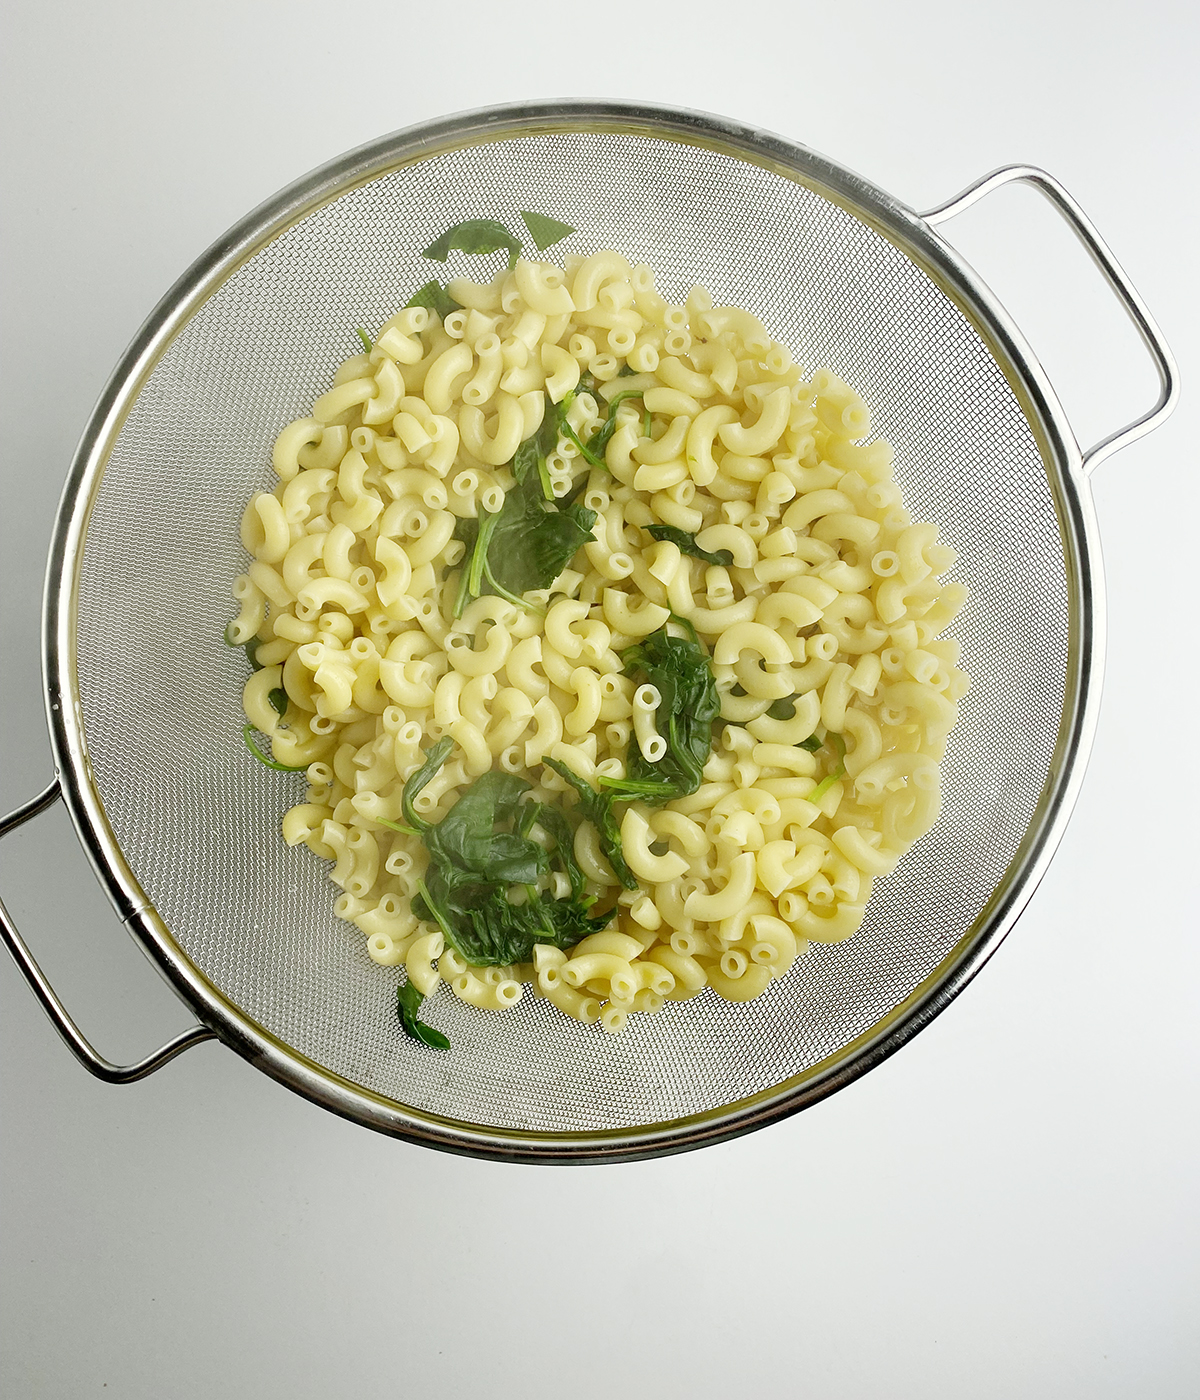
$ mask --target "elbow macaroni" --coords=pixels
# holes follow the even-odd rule
[[[658,295],[651,270],[609,249],[559,267],[523,260],[488,284],[454,278],[449,289],[463,309],[445,318],[410,307],[382,326],[371,353],[346,360],[308,415],[282,428],[270,459],[278,484],[248,501],[239,528],[250,562],[237,580],[230,643],[260,643],[259,667],[244,685],[243,708],[280,763],[307,766],[308,791],[282,818],[283,839],[334,863],[329,877],[344,890],[335,910],[360,928],[375,962],[398,967],[428,997],[440,987],[483,1011],[512,1008],[526,983],[568,1016],[617,1033],[632,1015],[711,991],[734,1002],[755,998],[811,947],[850,939],[863,919],[873,880],[886,877],[940,810],[940,760],[969,679],[958,666],[958,644],[938,637],[967,599],[963,585],[939,579],[955,559],[931,522],[912,522],[891,479],[892,449],[881,439],[864,447],[870,413],[855,391],[826,369],[804,374],[749,312],[719,305],[700,287],[675,307]],[[567,951],[541,944],[523,967],[472,967],[409,907],[429,857],[419,839],[396,830],[403,784],[438,736],[455,740],[455,758],[419,796],[421,815],[438,821],[467,782],[497,766],[562,795],[566,785],[541,762],[560,758],[589,781],[624,776],[631,745],[651,764],[668,752],[659,691],[622,674],[621,652],[674,618],[691,623],[708,650],[724,716],[698,792],[654,808],[631,803],[619,818],[624,856],[641,890],[621,892],[590,823],[577,826],[574,853],[602,909],[617,895],[610,927]],[[458,520],[501,508],[516,450],[558,403],[585,444],[623,393],[601,471],[566,437],[547,460],[556,494],[577,490],[598,516],[593,536],[541,601],[541,615],[486,596],[452,619]],[[721,562],[706,562],[644,531],[653,522],[684,530]]]

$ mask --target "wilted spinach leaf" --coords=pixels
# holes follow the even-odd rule
[[[625,861],[619,827],[611,807],[617,795],[611,792],[598,792],[564,763],[544,755],[541,762],[556,772],[574,788],[580,799],[575,811],[584,819],[592,823],[599,833],[601,847],[620,883],[627,889],[638,889],[638,883]]]
[[[406,983],[398,988],[398,1013],[402,1026],[407,1033],[433,1049],[451,1049],[449,1039],[442,1033],[424,1023],[418,1019],[418,1013],[424,999],[419,990],[411,983]]]
[[[668,541],[676,544],[682,553],[699,559],[713,566],[727,566],[733,563],[733,554],[727,550],[712,552],[703,549],[696,544],[695,535],[678,528],[667,525],[653,524],[645,527],[648,533],[657,541]]]
[[[430,280],[417,290],[406,304],[406,308],[421,307],[431,310],[442,320],[454,311],[460,309],[459,305],[449,294],[445,287],[436,280]]]
[[[565,510],[547,509],[537,483],[528,477],[525,483],[515,487],[506,494],[503,507],[496,517],[487,556],[487,572],[490,579],[512,593],[519,594],[549,587],[583,545],[592,539],[596,512],[577,504],[568,506]]]
[[[530,211],[522,211],[521,216],[538,250],[542,251],[575,232],[573,227],[553,218]]]
[[[488,254],[503,248],[508,249],[510,269],[521,254],[521,243],[504,224],[494,219],[469,219],[453,225],[423,250],[423,257],[444,262],[452,249],[458,249],[469,254]]]
[[[537,942],[567,948],[611,922],[611,912],[595,917],[590,912],[592,901],[584,896],[586,880],[574,856],[571,826],[562,811],[524,799],[530,785],[522,778],[502,772],[485,773],[465,790],[447,816],[435,825],[421,820],[412,809],[413,799],[440,769],[453,743],[445,738],[430,750],[423,765],[406,783],[403,798],[404,812],[429,852],[429,862],[413,910],[438,922],[448,943],[472,966],[500,965],[528,961]],[[566,873],[572,895],[561,900],[536,886],[555,867]],[[540,826],[554,841],[551,851],[529,837],[533,826]],[[515,903],[508,895],[512,887],[525,887],[525,901]]]
[[[647,681],[659,691],[661,698],[656,717],[656,727],[667,743],[666,755],[656,763],[647,762],[636,744],[630,744],[626,780],[602,780],[614,793],[658,804],[696,791],[702,780],[702,771],[712,750],[712,723],[719,717],[720,701],[708,658],[692,626],[680,618],[671,621],[685,630],[686,636],[672,636],[668,625],[621,653],[627,675],[645,674]]]

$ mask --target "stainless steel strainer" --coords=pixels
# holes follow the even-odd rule
[[[645,106],[557,103],[470,113],[386,137],[315,171],[257,209],[205,254],[162,300],[117,368],[86,429],[65,490],[48,564],[43,660],[57,781],[0,825],[0,836],[62,797],[122,919],[201,1023],[134,1067],[116,1068],[95,1053],[50,989],[5,913],[5,940],[61,1033],[89,1070],[115,1082],[142,1078],[194,1043],[215,1036],[290,1088],[362,1124],[435,1147],[518,1161],[613,1161],[688,1149],[764,1125],[833,1092],[891,1053],[940,1011],[997,948],[1046,867],[1075,799],[1094,726],[1101,661],[1101,587],[1087,471],[1169,413],[1176,393],[1172,357],[1140,299],[1085,216],[1052,178],[1027,166],[1001,169],[923,217],[843,168],[793,143],[707,115]],[[264,772],[240,746],[242,655],[221,645],[232,577],[244,566],[236,528],[246,497],[267,485],[271,442],[281,425],[304,412],[351,346],[354,326],[380,324],[426,275],[418,250],[452,221],[483,214],[514,220],[531,207],[577,227],[572,250],[615,246],[653,266],[678,301],[695,282],[754,311],[809,365],[829,365],[860,390],[896,451],[897,476],[915,516],[935,519],[958,552],[971,600],[955,629],[974,683],[946,756],[942,819],[877,890],[861,933],[845,945],[817,948],[756,1002],[736,1006],[707,993],[609,1037],[527,997],[515,1013],[481,1013],[445,997],[436,1012],[455,1049],[440,1056],[403,1035],[390,1012],[398,972],[371,964],[359,933],[335,919],[325,869],[305,850],[284,847],[277,827],[296,780]],[[1082,454],[1046,377],[1005,312],[934,228],[997,185],[1026,181],[1050,198],[1095,259],[1146,342],[1162,380],[1159,402],[1144,417]]]

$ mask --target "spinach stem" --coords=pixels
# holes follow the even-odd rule
[[[587,462],[605,471],[608,470],[607,463],[593,452],[583,443],[574,429],[564,416],[561,423],[562,432],[577,446]]]
[[[418,890],[427,907],[443,933],[447,941],[452,947],[456,947],[450,925],[444,913],[433,899],[423,879],[419,877],[416,882]]]
[[[537,467],[543,495],[546,500],[553,502],[555,498],[547,464],[544,456],[537,454]]]
[[[546,610],[528,602],[522,598],[510,592],[497,582],[486,559],[483,565],[483,572],[489,584],[498,596],[529,612],[543,617]]]
[[[309,764],[293,765],[285,765],[267,757],[257,745],[253,738],[254,726],[248,722],[242,729],[242,734],[245,745],[250,752],[261,764],[270,769],[282,772],[302,772],[308,768]]]
[[[480,595],[483,576],[487,568],[487,552],[500,512],[489,512],[484,509],[480,522],[474,551],[471,559],[468,591],[473,598]]]
[[[457,586],[453,611],[453,616],[456,620],[460,618],[470,598],[469,584],[470,560],[464,559]]]

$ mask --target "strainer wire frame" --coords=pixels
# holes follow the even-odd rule
[[[733,1137],[800,1111],[849,1083],[893,1053],[944,1009],[982,967],[1014,924],[1048,866],[1078,794],[1096,723],[1103,658],[1103,597],[1097,522],[1085,474],[1096,462],[1158,424],[1172,409],[1177,395],[1175,366],[1158,328],[1094,227],[1058,182],[1033,167],[1015,166],[996,171],[923,216],[843,167],[795,142],[708,114],[640,104],[552,102],[493,108],[460,114],[379,138],[316,169],[256,208],[204,253],[164,296],[117,365],[84,431],[66,483],[49,553],[44,604],[43,661],[48,725],[58,779],[0,824],[0,837],[62,796],[96,875],[139,947],[201,1022],[134,1066],[114,1066],[97,1054],[68,1016],[0,903],[5,940],[60,1034],[88,1070],[113,1083],[141,1079],[190,1046],[215,1037],[286,1087],[354,1122],[428,1146],[483,1158],[533,1163],[634,1160],[683,1151]],[[730,155],[806,186],[873,228],[918,265],[970,320],[1005,375],[1034,433],[1044,463],[1063,488],[1056,495],[1068,583],[1071,643],[1063,711],[1050,772],[1024,837],[990,901],[941,964],[869,1031],[794,1078],[736,1102],[671,1122],[612,1130],[547,1133],[474,1125],[410,1108],[352,1083],[302,1055],[257,1024],[219,992],[187,957],[139,885],[113,833],[90,771],[77,674],[76,609],[85,538],[107,459],[138,394],[167,347],[196,310],[259,250],[289,227],[337,196],[414,162],[481,143],[542,134],[608,133],[679,142]],[[1117,293],[1155,360],[1161,387],[1158,403],[1142,417],[1083,454],[1047,377],[1015,325],[987,287],[933,227],[1002,183],[1033,183],[1057,205]]]

